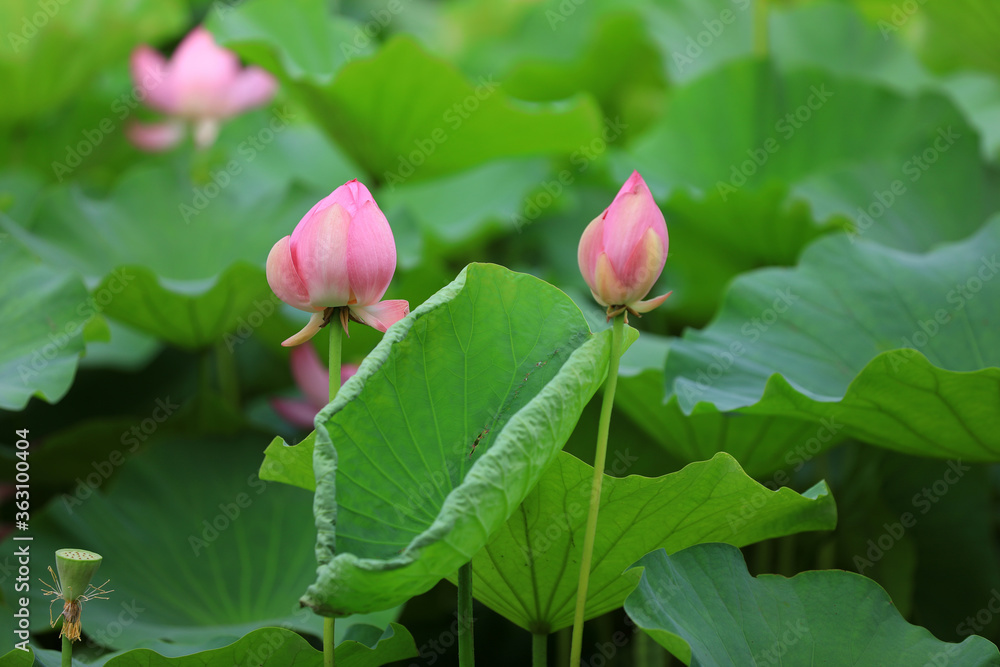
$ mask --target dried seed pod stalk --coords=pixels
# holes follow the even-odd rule
[[[54,596],[53,604],[60,599],[64,601],[63,609],[55,619],[52,618],[50,604],[50,625],[54,627],[59,618],[63,619],[60,636],[72,641],[79,641],[81,634],[82,603],[95,599],[107,599],[106,594],[114,591],[103,589],[110,581],[95,587],[89,583],[102,562],[102,557],[96,553],[79,549],[61,549],[56,552],[56,573],[50,565],[48,569],[53,579],[52,583],[41,581],[49,589],[44,592],[46,596]]]

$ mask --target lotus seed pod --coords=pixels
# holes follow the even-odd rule
[[[56,565],[64,599],[68,602],[75,601],[84,594],[102,561],[102,556],[96,553],[80,549],[61,549],[56,552]]]

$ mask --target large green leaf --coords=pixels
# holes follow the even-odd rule
[[[107,600],[95,600],[85,607],[83,625],[89,636],[104,647],[116,649],[149,648],[169,657],[223,646],[258,628],[276,625],[317,635],[321,634],[321,619],[297,605],[296,596],[312,579],[314,563],[311,496],[303,491],[261,481],[254,472],[260,458],[256,447],[245,438],[231,440],[164,437],[150,439],[148,449],[124,452],[98,462],[71,492],[58,498],[32,518],[32,553],[39,555],[35,565],[44,571],[45,555],[72,544],[104,555],[99,577],[115,590]],[[48,630],[48,602],[37,585],[31,592],[33,632]],[[397,613],[393,611],[370,617],[355,617],[338,624],[338,639],[357,621],[384,627]],[[117,477],[105,495],[103,485],[113,471]],[[5,594],[13,594],[13,578],[3,583]],[[154,410],[151,424],[162,414]]]
[[[96,311],[82,282],[65,268],[41,263],[14,239],[0,240],[0,265],[4,266],[0,278],[0,317],[5,324],[0,332],[0,408],[8,410],[22,410],[33,395],[54,404],[63,397],[72,384],[80,356],[84,349],[84,327]]]
[[[845,433],[874,444],[914,454],[985,461],[1000,461],[1000,414],[995,400],[1000,382],[1000,350],[996,338],[1000,281],[993,280],[1000,270],[996,258],[1000,248],[1000,220],[995,220],[969,239],[923,255],[909,254],[842,236],[826,238],[810,246],[796,269],[764,269],[736,280],[716,320],[705,330],[689,333],[672,344],[666,367],[667,387],[685,413],[712,410],[834,419],[845,426]]]
[[[623,479],[605,476],[585,615],[590,619],[621,606],[638,581],[638,572],[622,573],[641,556],[658,547],[672,552],[706,541],[724,541],[738,546],[807,530],[831,530],[836,524],[836,506],[824,482],[799,496],[787,488],[772,492],[746,476],[734,458],[720,453],[710,461],[691,464],[679,472],[654,479],[632,476]],[[572,625],[593,468],[564,452],[505,525],[473,559],[475,597],[534,634],[546,634]],[[617,474],[626,470],[631,461],[623,457],[608,464]]]
[[[515,53],[521,57],[502,80],[510,95],[521,99],[542,101],[563,99],[582,91],[588,92],[599,101],[606,116],[622,128],[621,135],[632,136],[641,131],[661,110],[665,96],[665,77],[650,38],[648,26],[637,13],[629,12],[602,17],[593,28],[593,34],[579,55],[570,62],[566,62],[566,51],[561,50],[547,58],[510,50],[509,33],[505,34],[503,42],[495,47],[480,69],[493,72],[497,66],[496,55]],[[551,44],[554,40],[550,30],[539,38]],[[556,40],[562,37],[562,33],[557,33]]]
[[[186,4],[178,0],[139,0],[128,3],[108,3],[101,0],[84,0],[41,4],[34,0],[10,0],[0,4],[0,25],[4,25],[4,37],[0,42],[0,83],[5,91],[6,102],[0,109],[0,123],[24,120],[47,112],[66,101],[107,65],[128,57],[129,50],[140,43],[168,36],[182,29],[186,18]]]
[[[323,653],[313,647],[300,635],[283,628],[263,628],[250,633],[229,646],[181,657],[167,658],[147,649],[138,649],[118,656],[104,663],[109,667],[230,667],[234,665],[252,665],[256,667],[322,667]],[[384,631],[368,626],[354,626],[355,633],[362,628],[366,630],[361,637],[340,643],[336,648],[336,663],[345,667],[375,667],[417,656],[417,651],[413,639],[403,626],[393,623]]]
[[[852,6],[845,4],[823,3],[774,12],[771,20],[772,52],[777,63],[786,70],[805,66],[825,68],[843,75],[879,82],[889,87],[908,93],[931,91],[943,92],[955,102],[982,137],[982,151],[988,157],[996,157],[1000,128],[995,120],[1000,109],[999,84],[996,75],[962,70],[946,76],[935,76],[924,67],[916,53],[904,43],[903,34],[921,34],[915,41],[935,47],[946,43],[941,34],[930,37],[926,34],[925,21],[936,13],[912,12],[894,2],[883,0],[861,0],[872,12],[872,20],[864,20]],[[948,19],[962,21],[971,14],[953,3],[946,12]],[[969,30],[960,30],[949,35],[960,35],[963,43],[968,45]],[[978,57],[983,55],[983,49],[977,46],[970,50]],[[980,15],[969,22],[981,30]]]
[[[23,651],[19,649],[14,649],[0,657],[0,663],[6,667],[32,667],[34,660],[32,652],[28,651]]]
[[[817,224],[818,216],[806,201],[790,201],[790,187],[773,183],[756,191],[745,189],[723,195],[713,191],[697,196],[682,190],[675,191],[662,207],[668,222],[672,250],[659,284],[675,292],[664,305],[673,317],[696,323],[708,321],[716,310],[727,283],[736,275],[764,265],[792,265],[801,251],[809,242],[826,233],[849,226],[847,219],[839,219]]]
[[[911,11],[909,5],[900,11],[893,5],[888,6],[879,25],[886,33],[917,32],[918,46],[922,55],[935,69],[948,70],[976,70],[987,71],[995,75],[1000,73],[998,62],[1000,48],[994,38],[1000,28],[1000,8],[988,0],[956,0],[943,7],[930,3],[922,3],[917,11]]]
[[[238,5],[226,6],[208,17],[207,25],[221,43],[236,49],[245,57],[283,76],[286,84],[296,86],[299,79],[317,84],[329,83],[341,67],[352,59],[371,52],[372,40],[363,33],[360,26],[341,16],[333,16],[325,0],[296,0],[290,3],[278,3],[267,0],[252,0]]]
[[[238,20],[217,21],[212,28],[220,41],[250,59],[275,69],[311,110],[317,122],[368,172],[391,186],[408,180],[458,171],[497,158],[572,152],[596,136],[601,126],[596,105],[587,97],[560,104],[528,104],[508,99],[497,82],[488,76],[471,82],[447,62],[428,53],[409,37],[394,36],[371,57],[361,58],[352,33],[339,41],[341,54],[331,54],[324,27],[332,20],[320,2],[311,3],[304,16],[317,27],[294,32],[296,45],[290,54],[281,37],[289,32],[290,12],[278,12],[261,1],[237,9]]]
[[[611,332],[592,335],[582,314],[566,295],[540,280],[493,265],[472,264],[452,283],[390,330],[331,404],[317,418],[317,439],[314,457],[319,566],[316,581],[303,598],[304,603],[324,614],[334,615],[392,607],[426,590],[470,560],[512,514],[565,444],[584,406],[603,380],[610,351]]]
[[[521,211],[524,199],[545,180],[548,173],[547,161],[541,158],[521,158],[495,161],[451,175],[384,188],[379,197],[380,204],[388,212],[397,207],[407,209],[413,216],[418,226],[429,239],[430,251],[445,252],[486,234],[499,235],[516,230],[516,217]],[[400,252],[409,252],[410,248],[400,248]]]
[[[280,482],[315,492],[316,484],[315,475],[313,469],[313,456],[317,432],[313,431],[301,442],[293,446],[289,445],[282,437],[275,437],[265,450],[265,458],[260,467],[260,475],[261,479]]]
[[[691,462],[707,460],[718,452],[726,452],[736,458],[749,475],[759,478],[786,467],[796,467],[819,452],[835,445],[843,439],[842,425],[835,421],[818,424],[812,420],[783,415],[763,415],[697,410],[687,415],[681,410],[676,399],[665,401],[665,378],[662,369],[646,370],[636,376],[620,377],[616,404],[658,444],[682,461]],[[781,485],[789,479],[778,473],[775,481]]]
[[[723,544],[701,544],[672,555],[661,550],[648,554],[635,565],[642,568],[642,580],[624,605],[633,621],[688,666],[735,666],[767,664],[887,666],[891,665],[958,664],[972,666],[1000,665],[998,648],[982,637],[972,636],[958,645],[939,641],[925,629],[905,622],[886,593],[874,582],[856,574],[839,571],[810,571],[788,578],[772,575],[750,576],[738,548]]]
[[[18,237],[41,257],[101,282],[94,295],[97,309],[176,345],[193,348],[216,342],[256,311],[261,318],[272,314],[277,306],[264,278],[263,263],[272,244],[290,231],[318,197],[315,190],[309,192],[284,180],[269,181],[265,173],[251,164],[234,176],[216,170],[222,189],[213,182],[196,184],[188,177],[163,168],[140,167],[125,174],[108,199],[92,199],[73,186],[59,187],[48,197],[30,231],[8,223],[5,230]]]
[[[713,410],[684,414],[675,400],[667,401],[664,367],[669,350],[669,338],[644,333],[623,357],[616,398],[616,408],[622,411],[654,441],[678,460],[687,463],[708,460],[720,451],[731,454],[751,477],[760,478],[775,473],[770,481],[771,487],[787,485],[791,480],[787,473],[774,471],[792,467],[798,470],[807,459],[842,440],[842,425],[828,421],[818,425],[812,420],[786,416],[723,413]]]
[[[818,69],[782,71],[776,62],[743,59],[730,62],[676,89],[669,108],[647,134],[635,141],[625,154],[611,154],[617,176],[623,179],[633,169],[639,169],[662,204],[670,229],[673,252],[667,263],[662,284],[676,291],[665,307],[681,318],[697,324],[706,321],[716,309],[726,283],[737,274],[760,266],[792,264],[809,241],[838,227],[855,227],[861,236],[907,250],[925,250],[943,241],[964,238],[979,228],[990,210],[978,136],[951,102],[940,94],[903,94],[880,83]]]
[[[941,241],[962,239],[979,227],[986,214],[982,171],[978,161],[978,137],[948,100],[939,95],[907,97],[876,84],[817,70],[798,70],[781,74],[773,63],[743,60],[722,67],[678,90],[667,113],[653,131],[634,146],[628,168],[638,168],[655,192],[664,193],[680,187],[713,194],[725,201],[738,191],[756,192],[776,183],[792,188],[794,197],[821,206],[820,220],[834,213],[847,214],[874,239],[909,249],[926,249]],[[755,217],[739,226],[701,218],[719,238],[739,238],[758,256],[778,239],[769,234],[769,220]],[[917,202],[927,210],[916,219],[892,213],[898,204],[921,213]],[[883,219],[875,205],[881,191],[890,215]],[[856,209],[869,211],[875,223],[867,226]],[[928,151],[934,155],[923,160],[919,157]]]

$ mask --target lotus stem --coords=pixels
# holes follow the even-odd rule
[[[472,606],[472,563],[470,562],[460,567],[458,574],[458,628],[459,662],[460,667],[474,667],[474,640]]]
[[[599,425],[590,503],[582,554],[573,630],[570,660],[570,667],[579,667],[582,653],[582,637],[587,593],[597,525],[611,416],[617,384],[624,329],[624,313],[615,317],[613,327],[613,337],[607,377]]]
[[[341,376],[343,329],[340,325],[338,318],[332,318],[331,324],[327,326],[330,332],[329,345],[329,397],[330,403],[334,400],[341,386]],[[331,617],[324,617],[323,641],[324,653],[324,667],[335,667],[335,619]]]
[[[532,667],[547,667],[547,655],[548,635],[540,633],[532,633]]]

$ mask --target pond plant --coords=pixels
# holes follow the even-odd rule
[[[1,7],[0,268],[0,587],[0,667],[263,667],[719,665],[1000,665],[1000,546],[997,507],[1000,454],[1000,198],[1000,8],[986,0],[927,3],[731,0],[358,1],[14,0]]]

